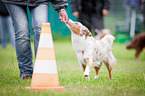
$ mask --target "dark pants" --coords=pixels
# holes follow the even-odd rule
[[[144,24],[145,26],[145,2],[143,2],[143,4],[141,5],[142,15],[143,13]]]
[[[102,15],[95,13],[91,14],[87,13],[84,13],[80,12],[79,15],[78,21],[82,23],[84,25],[91,31],[91,29],[95,30],[96,29],[100,30],[104,29],[104,20]]]

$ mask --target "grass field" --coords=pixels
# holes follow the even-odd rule
[[[88,81],[87,82],[83,76],[83,73],[78,63],[77,59],[75,59],[75,56],[74,51],[72,47],[71,42],[67,41],[68,42],[61,42],[55,41],[54,44],[55,51],[57,64],[57,68],[59,76],[59,80],[60,86],[64,86],[66,90],[62,91],[54,91],[49,90],[45,91],[37,91],[25,89],[25,86],[30,86],[31,80],[20,80],[18,67],[15,52],[16,51],[9,46],[11,45],[8,45],[6,49],[1,49],[0,47],[0,96],[118,96],[116,95],[123,96],[145,96],[145,53],[142,53],[139,60],[135,60],[134,57],[135,51],[133,50],[126,50],[125,45],[126,44],[122,44],[114,43],[113,48],[113,52],[115,56],[117,59],[117,63],[114,67],[113,72],[113,79],[111,80],[108,79],[108,73],[104,65],[102,67],[100,71],[99,77],[100,78],[96,80],[92,79],[94,78],[94,71],[93,69],[90,73],[90,80]]]

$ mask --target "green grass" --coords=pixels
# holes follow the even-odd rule
[[[67,42],[62,41],[64,42],[55,41],[54,46],[57,64],[57,68],[59,76],[59,80],[60,86],[64,86],[66,90],[62,91],[51,90],[41,91],[37,91],[25,89],[25,86],[30,86],[31,80],[20,80],[19,76],[19,72],[16,57],[15,50],[11,48],[9,43],[6,49],[1,49],[0,47],[0,96],[118,96],[116,95],[125,96],[144,96],[145,94],[145,53],[142,52],[139,60],[135,60],[134,56],[135,52],[135,50],[126,50],[125,45],[126,44],[122,44],[114,43],[113,48],[113,52],[115,56],[117,59],[117,63],[114,67],[113,72],[113,80],[109,80],[108,77],[108,73],[104,65],[102,67],[100,71],[99,77],[100,78],[96,80],[92,79],[94,78],[94,71],[93,69],[90,73],[90,80],[88,81],[87,82],[83,76],[83,73],[77,60],[75,57],[75,55],[71,42],[67,41]]]

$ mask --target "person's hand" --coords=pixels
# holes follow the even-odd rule
[[[73,14],[77,19],[79,16],[79,12],[78,11],[74,11]]]
[[[65,10],[66,9],[61,9],[59,12],[59,19],[60,21],[65,23],[68,22],[68,16]]]
[[[104,16],[108,15],[108,10],[104,9],[103,8],[102,12]]]

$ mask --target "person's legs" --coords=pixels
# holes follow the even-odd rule
[[[11,44],[11,48],[12,46],[14,49],[15,45],[15,33],[13,24],[10,16],[8,16],[7,21],[7,26],[9,34],[9,39]]]
[[[36,58],[37,49],[39,41],[40,34],[42,25],[42,23],[47,23],[48,21],[48,5],[46,5],[42,4],[34,8],[33,7],[29,7],[31,12],[32,20],[32,28],[34,32],[34,42],[35,56]]]
[[[80,12],[79,15],[78,21],[80,22],[85,26],[91,31],[91,16],[90,18],[91,14],[87,14],[87,13]]]
[[[143,17],[144,21],[143,22],[145,26],[145,1],[143,4],[142,14],[143,12]]]
[[[89,18],[91,18],[92,28],[95,32],[95,29],[100,30],[104,29],[104,20],[102,15],[96,14],[91,14],[93,15]],[[96,35],[96,32],[95,33]]]
[[[24,7],[10,4],[6,4],[7,7],[11,16],[14,26],[15,30],[15,41],[17,57],[19,67],[20,71],[20,76],[21,78],[26,75],[28,75],[32,76],[33,69],[32,54],[31,46],[30,41],[30,34],[28,20],[26,10],[26,6]]]
[[[9,17],[5,16],[0,16],[0,19],[1,23],[0,21],[1,25],[0,23],[1,27],[0,30],[1,28],[1,46],[2,48],[6,48],[7,42],[7,38],[8,40],[7,35],[8,35],[7,32],[8,34],[7,30],[8,32],[7,25],[7,18]]]

